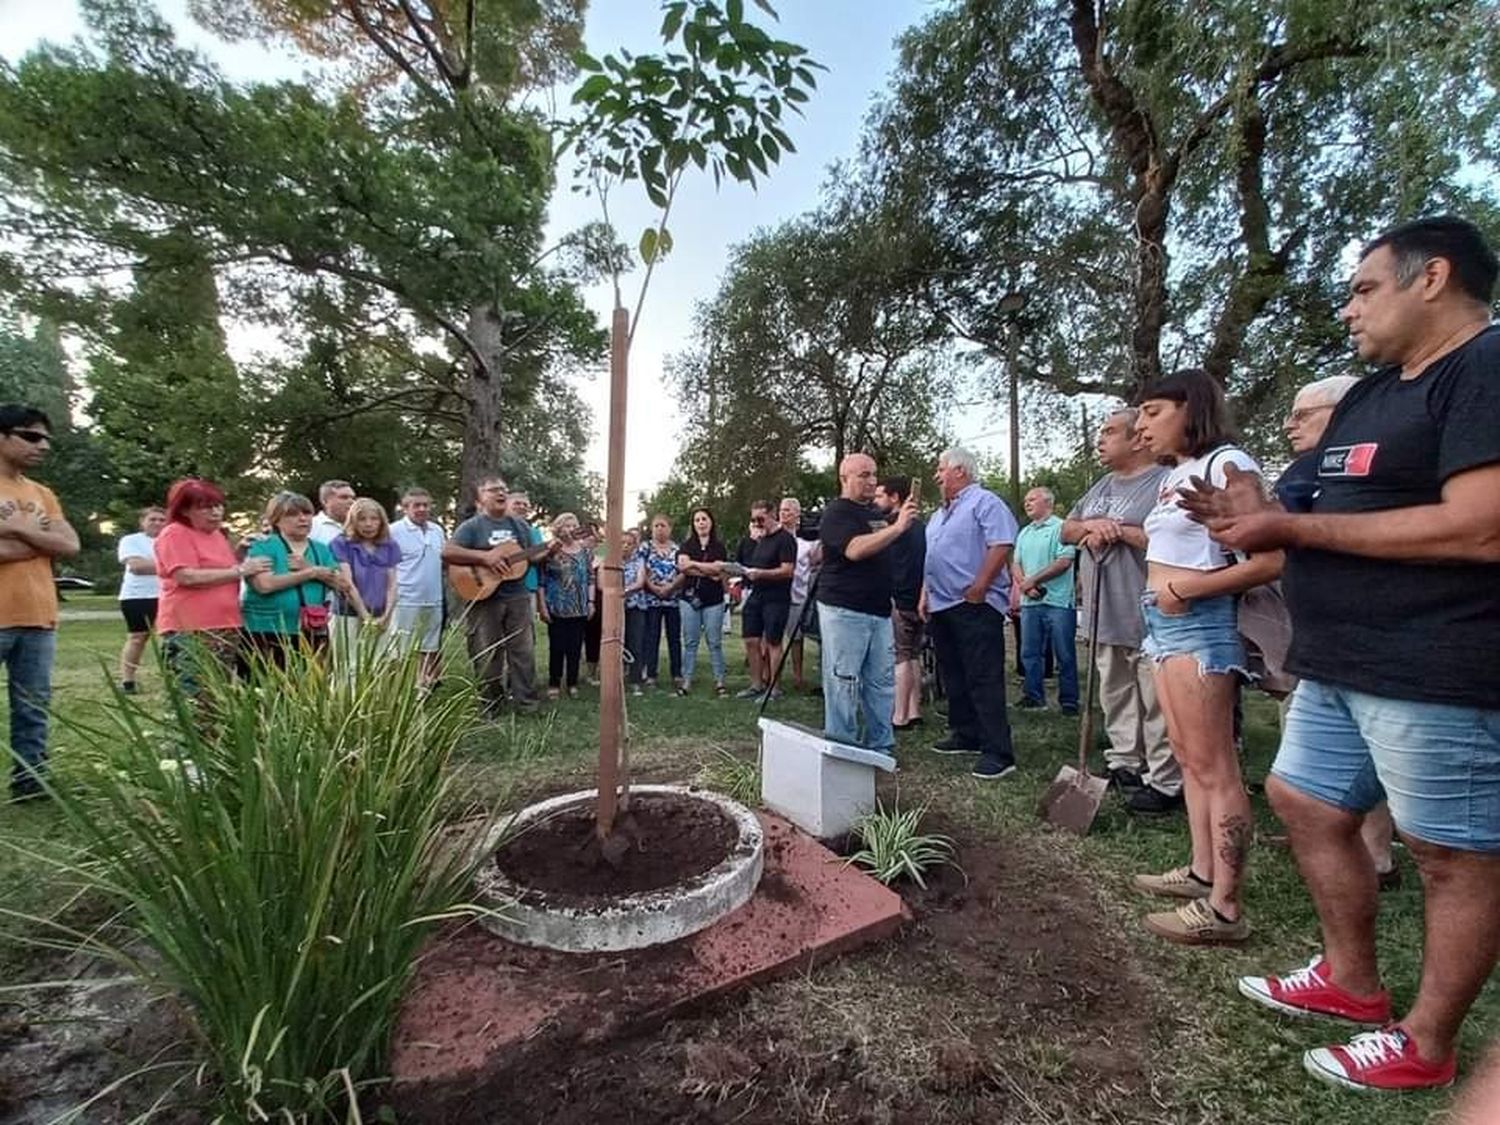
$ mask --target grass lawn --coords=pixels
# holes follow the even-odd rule
[[[886,803],[928,804],[935,826],[959,840],[962,861],[989,897],[966,908],[1027,921],[1012,943],[977,944],[934,899],[914,896],[918,921],[905,938],[674,1021],[632,1044],[582,1052],[542,1082],[587,1107],[580,1089],[632,1081],[664,1098],[635,1111],[625,1094],[595,1120],[1315,1122],[1365,1125],[1373,1112],[1383,1125],[1425,1122],[1449,1103],[1445,1093],[1373,1101],[1316,1084],[1300,1069],[1301,1050],[1345,1037],[1341,1028],[1279,1020],[1237,997],[1236,975],[1298,967],[1318,948],[1312,910],[1285,849],[1264,842],[1254,850],[1246,900],[1256,934],[1244,950],[1190,950],[1164,944],[1144,933],[1138,918],[1154,906],[1127,888],[1131,873],[1176,866],[1187,852],[1182,818],[1146,823],[1129,818],[1111,797],[1086,840],[1055,833],[1038,822],[1034,804],[1057,768],[1075,752],[1076,724],[1053,713],[1013,715],[1022,773],[984,786],[967,776],[967,760],[935,756],[924,748],[941,730],[934,722],[900,735],[901,772],[881,782]],[[490,801],[510,803],[589,784],[596,745],[596,688],[580,697],[473,733],[460,764]],[[693,699],[658,691],[629,700],[632,758],[638,778],[692,778],[719,747],[752,758],[757,742],[754,704],[712,698],[703,675]],[[47,806],[1,807],[0,868],[0,906],[32,913],[56,908],[69,894],[30,852],[69,846],[61,821]],[[55,704],[63,715],[102,705],[123,632],[118,620],[65,621],[55,680]],[[1399,1011],[1414,994],[1419,968],[1423,903],[1409,855],[1401,854],[1406,885],[1381,899],[1380,958]],[[754,1055],[757,1080],[690,1083],[696,1046],[709,1041],[739,1044]],[[1248,699],[1246,769],[1250,781],[1262,779],[1275,747],[1275,708],[1258,696]],[[1466,1070],[1500,1033],[1500,990],[1491,981],[1465,1027],[1461,1063]],[[54,974],[58,966],[22,944],[0,941],[0,981]],[[816,725],[822,714],[817,697],[789,694],[768,713]],[[507,1120],[567,1120],[518,1089]],[[30,999],[0,995],[0,1019],[26,1017]],[[962,1081],[938,1081],[977,1046],[984,1052]],[[67,771],[69,734],[59,727],[52,744],[58,770]],[[745,684],[740,644],[730,643],[731,688]],[[1257,795],[1261,834],[1275,835],[1276,824]],[[816,670],[816,645],[809,645],[809,673]]]

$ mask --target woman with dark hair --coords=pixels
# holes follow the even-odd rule
[[[1148,915],[1146,925],[1155,934],[1182,944],[1240,943],[1250,936],[1239,895],[1253,826],[1235,747],[1233,717],[1238,679],[1246,670],[1246,657],[1237,627],[1237,594],[1280,576],[1282,554],[1276,551],[1240,561],[1225,552],[1179,504],[1180,491],[1198,477],[1222,488],[1232,473],[1260,473],[1257,463],[1236,446],[1222,389],[1208,373],[1192,369],[1177,372],[1144,391],[1136,431],[1148,449],[1172,468],[1160,485],[1157,504],[1146,520],[1148,575],[1142,600],[1146,634],[1141,650],[1154,661],[1154,680],[1173,752],[1182,769],[1192,853],[1188,865],[1159,875],[1137,875],[1134,885],[1147,893],[1186,901],[1176,910]]]
[[[716,523],[709,509],[701,507],[693,510],[690,519],[692,533],[679,549],[677,563],[684,580],[679,599],[683,645],[682,678],[677,694],[684,696],[690,694],[701,633],[706,634],[717,696],[727,696],[723,647],[724,592],[723,564],[727,559],[727,552],[717,533]]]
[[[153,555],[160,588],[156,624],[168,660],[185,692],[197,692],[193,669],[199,656],[208,656],[233,672],[241,667],[243,626],[239,592],[240,582],[269,570],[270,561],[261,557],[239,560],[223,529],[224,494],[214,483],[190,478],[175,482],[168,491],[166,509],[167,524],[153,540]]]
[[[251,546],[246,559],[266,558],[271,565],[250,577],[241,602],[246,628],[254,647],[274,663],[284,663],[287,649],[300,640],[319,653],[326,647],[331,614],[330,591],[348,596],[349,588],[340,571],[338,561],[329,546],[310,538],[314,508],[309,498],[289,490],[275,493],[265,509],[264,522],[271,532]]]

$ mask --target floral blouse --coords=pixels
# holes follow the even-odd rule
[[[585,551],[571,553],[560,551],[547,559],[542,573],[543,593],[548,612],[552,617],[571,618],[587,616],[592,566],[592,555]]]
[[[647,581],[665,585],[675,580],[679,573],[677,562],[680,547],[674,541],[659,549],[654,542],[648,542],[641,547],[640,552],[643,562],[647,569]],[[662,599],[648,590],[643,590],[646,607],[676,607],[677,595]]]

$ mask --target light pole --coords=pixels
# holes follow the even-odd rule
[[[1019,409],[1019,334],[1018,315],[1026,303],[1026,294],[1020,290],[1013,290],[999,299],[998,310],[1009,317],[1007,332],[1007,368],[1009,395],[1009,446],[1010,490],[1013,510],[1019,512],[1021,504]]]

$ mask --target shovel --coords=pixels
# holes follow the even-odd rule
[[[1081,714],[1077,765],[1064,765],[1041,799],[1039,813],[1048,822],[1081,836],[1086,835],[1096,816],[1108,788],[1108,780],[1092,776],[1087,770],[1087,756],[1094,736],[1094,707],[1096,683],[1096,650],[1102,580],[1101,567],[1113,547],[1109,547],[1096,558],[1093,587],[1091,591],[1084,698]]]

